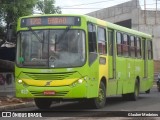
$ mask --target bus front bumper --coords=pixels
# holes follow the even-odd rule
[[[78,98],[86,98],[87,96],[87,83],[88,82],[84,81],[80,83],[78,82],[76,82],[70,85],[62,86],[30,86],[16,82],[16,97],[23,98],[53,98],[71,99]]]

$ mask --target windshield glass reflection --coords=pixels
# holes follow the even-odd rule
[[[69,30],[63,29],[65,30],[43,30],[27,31],[20,32],[18,35],[17,44],[17,61],[18,65],[22,66],[26,66],[45,67],[52,67],[56,68],[65,67],[72,67],[81,66],[84,64],[85,60],[85,36],[84,31],[80,30]]]

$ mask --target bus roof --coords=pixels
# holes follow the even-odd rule
[[[114,23],[109,22],[96,18],[90,16],[84,15],[88,20],[88,21],[92,21],[90,22],[96,23],[102,26],[105,26],[111,29],[116,29],[114,30],[120,31],[126,33],[133,34],[138,36],[142,36],[143,37],[152,39],[152,35],[142,32],[135,30],[129,28],[114,24]]]
[[[109,22],[96,18],[86,15],[70,14],[45,14],[43,15],[34,15],[21,17],[20,19],[25,18],[31,17],[35,17],[50,16],[79,16],[85,18],[86,20],[87,21],[97,24],[101,26],[108,27],[106,28],[112,29],[126,33],[127,33],[143,37],[147,38],[152,39],[152,35],[145,33],[135,30],[131,29],[118,25],[117,25],[113,23]]]

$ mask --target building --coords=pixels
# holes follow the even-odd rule
[[[101,19],[107,21],[121,25],[130,28],[143,32],[153,35],[153,55],[155,62],[155,70],[156,72],[160,71],[160,49],[160,11],[142,10],[139,3],[139,0],[133,0],[114,6],[106,8],[96,11],[87,14],[87,15]]]

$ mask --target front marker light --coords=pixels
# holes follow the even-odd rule
[[[78,84],[79,84],[83,83],[83,79],[80,79],[78,80],[71,84],[73,85],[70,86],[74,87]]]
[[[78,82],[79,83],[81,84],[83,81],[82,79],[79,79]]]
[[[24,82],[22,80],[18,80],[18,83],[22,84],[20,83]]]

